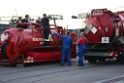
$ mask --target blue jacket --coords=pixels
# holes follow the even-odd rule
[[[72,45],[72,38],[68,35],[61,35],[57,33],[53,34],[61,38],[63,43],[63,48],[70,48]]]

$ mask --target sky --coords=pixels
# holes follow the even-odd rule
[[[89,12],[93,9],[100,8],[98,9],[103,8],[107,8],[114,11],[118,9],[123,9],[124,11],[124,0],[0,0],[0,7],[1,13],[0,11],[0,16],[6,16],[19,15],[23,15],[27,14],[32,15],[42,15],[43,13],[50,14],[61,14],[66,16],[78,14],[83,12],[86,13],[84,12]]]
[[[50,14],[58,14],[63,15],[63,16],[65,20],[64,22],[59,22],[60,24],[66,26],[64,27],[73,28],[78,28],[83,26],[85,25],[83,25],[81,20],[71,20],[71,16],[74,15],[76,15],[82,13],[88,13],[86,12],[90,13],[91,10],[94,9],[106,8],[113,11],[124,10],[124,0],[0,0],[0,16],[14,16],[12,15],[25,16],[27,14],[29,14],[29,16],[42,16],[43,13]]]

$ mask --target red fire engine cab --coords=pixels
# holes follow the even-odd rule
[[[61,56],[62,40],[56,36],[54,36],[51,34],[49,34],[49,41],[44,41],[43,28],[42,26],[37,23],[19,23],[14,27],[12,27],[4,31],[5,32],[1,35],[0,46],[0,63],[3,64],[9,65],[10,64],[21,64],[30,63],[43,62],[48,61],[61,60]],[[54,25],[50,25],[50,29],[57,32],[62,35],[64,35],[66,30],[61,26]],[[71,50],[72,58],[75,58],[76,56],[76,44],[73,44],[73,46]],[[76,34],[72,32],[71,35],[73,42],[76,42]],[[48,44],[48,46],[46,46],[45,47],[44,42],[47,42]]]
[[[123,62],[124,62],[124,11],[119,12],[115,13],[112,12],[106,9],[93,9],[91,12],[91,13],[88,19],[87,18],[85,29],[84,29],[86,36],[88,39],[89,40],[88,45],[87,51],[85,55],[85,60],[86,58],[89,62],[93,63],[97,61],[97,60],[101,61],[105,61],[107,57],[108,58],[111,58],[116,57],[116,60]]]

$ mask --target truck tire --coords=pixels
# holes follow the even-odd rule
[[[87,59],[89,62],[90,63],[96,63],[97,59],[96,57],[87,57]]]
[[[3,59],[8,59],[6,52],[6,49],[9,43],[7,42],[6,42],[1,46],[2,58]]]
[[[2,45],[1,50],[2,54],[2,58],[5,59],[15,60],[18,56],[17,57],[18,51],[17,49],[14,53],[13,51],[14,47],[14,43],[6,42]]]
[[[119,56],[116,58],[118,62],[120,62],[124,64],[124,56]]]
[[[106,58],[104,57],[98,57],[98,60],[102,62],[106,60]]]
[[[123,47],[122,54],[118,54],[120,55],[116,58],[118,62],[120,62],[124,64],[124,49]]]

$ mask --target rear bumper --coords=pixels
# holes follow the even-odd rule
[[[88,52],[83,56],[90,56],[94,57],[92,56],[97,57],[117,57],[118,55],[118,53],[116,52]]]

